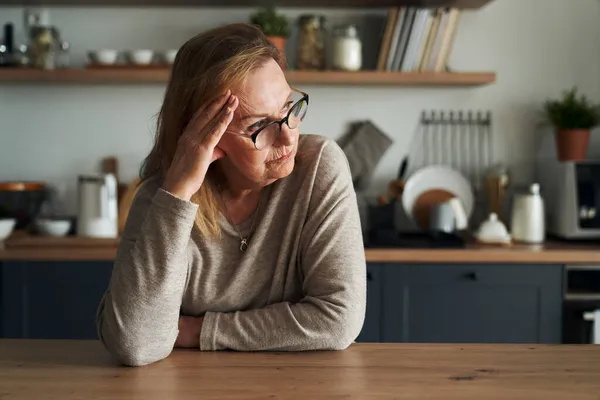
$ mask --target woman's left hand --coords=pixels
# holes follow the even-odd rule
[[[184,316],[180,316],[179,319],[178,326],[179,332],[175,343],[175,347],[182,348],[199,348],[200,336],[202,326],[203,318],[201,317]]]

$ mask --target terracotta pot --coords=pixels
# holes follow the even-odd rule
[[[267,36],[267,39],[279,50],[281,54],[285,57],[285,46],[287,38],[283,37],[275,36]]]
[[[558,130],[555,134],[558,158],[561,161],[580,161],[586,158],[590,135],[590,130],[584,129],[575,129],[571,130]]]

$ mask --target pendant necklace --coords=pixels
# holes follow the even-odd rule
[[[223,203],[227,214],[230,219],[230,221],[239,235],[240,242],[240,246],[239,248],[241,252],[245,252],[249,246],[248,237],[244,237],[241,233],[237,225],[233,221],[229,215],[227,205],[225,201],[220,192],[219,194]],[[248,236],[252,234],[257,215],[260,208],[261,198],[259,194],[259,200],[255,211],[250,229]]]

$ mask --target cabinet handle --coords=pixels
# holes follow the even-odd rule
[[[367,281],[372,281],[373,279],[372,273],[371,272],[367,272],[367,273],[366,277]]]
[[[474,272],[468,272],[464,274],[464,278],[467,280],[473,281],[477,281],[478,280],[478,276],[477,273],[473,271]]]

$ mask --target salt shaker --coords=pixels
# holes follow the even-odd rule
[[[352,24],[335,27],[332,42],[332,67],[337,70],[356,71],[360,70],[362,66],[362,44],[358,35],[358,31],[355,25]]]

